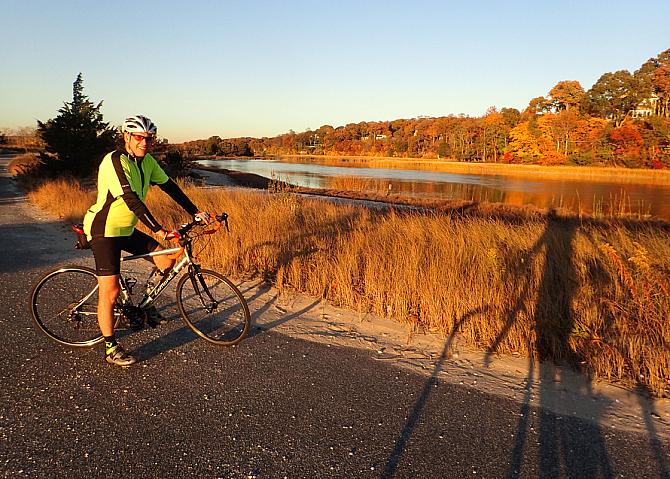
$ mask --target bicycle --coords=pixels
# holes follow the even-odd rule
[[[154,284],[150,281],[140,301],[135,305],[132,300],[132,291],[138,279],[120,273],[120,294],[114,309],[115,329],[137,325],[142,328],[147,319],[146,311],[177,276],[184,271],[176,285],[177,305],[183,322],[201,338],[217,346],[231,346],[237,344],[245,338],[250,328],[251,321],[248,305],[242,294],[232,282],[220,273],[203,268],[193,260],[193,240],[206,234],[212,234],[218,231],[223,223],[228,231],[228,214],[215,215],[216,221],[211,225],[205,225],[195,219],[179,228],[178,246],[146,254],[122,256],[121,263],[163,255],[169,255],[176,260],[174,267]],[[92,347],[104,341],[97,322],[98,285],[94,270],[84,266],[73,265],[59,268],[49,272],[39,279],[31,290],[30,305],[32,317],[39,330],[58,343],[72,347]],[[81,227],[72,226],[78,237],[77,248],[87,248]]]

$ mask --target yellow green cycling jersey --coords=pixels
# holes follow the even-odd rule
[[[106,155],[101,162],[98,173],[98,193],[96,203],[90,207],[84,218],[84,228],[89,240],[98,237],[113,237],[130,236],[139,218],[151,231],[156,232],[163,229],[151,214],[144,203],[145,199],[152,184],[158,185],[190,214],[195,214],[197,209],[172,180],[166,174],[153,156],[147,154],[142,158],[135,158],[122,151],[113,151]]]

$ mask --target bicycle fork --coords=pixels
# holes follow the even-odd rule
[[[219,303],[213,297],[200,271],[200,266],[192,263],[189,273],[190,279],[196,294],[200,300],[203,307],[209,314],[217,308]],[[209,304],[207,304],[206,299],[201,292],[203,291],[209,299]],[[200,286],[197,284],[200,283]]]

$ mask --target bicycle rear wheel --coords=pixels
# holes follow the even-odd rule
[[[248,333],[251,322],[248,306],[243,296],[233,283],[221,274],[210,270],[201,269],[200,271],[191,270],[180,278],[176,288],[178,308],[185,323],[200,337],[213,344],[221,346],[231,346],[240,342]]]
[[[95,271],[85,267],[71,266],[58,269],[46,274],[36,283],[31,292],[30,307],[33,319],[40,331],[52,339],[66,346],[79,347],[90,347],[99,343],[103,340],[97,319],[98,287]]]

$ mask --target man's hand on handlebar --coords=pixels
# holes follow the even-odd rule
[[[211,234],[219,230],[219,229],[223,224],[228,232],[229,231],[228,222],[228,217],[227,213],[215,214],[200,212],[198,212],[190,223],[182,224],[178,230],[173,231],[161,230],[159,233],[164,240],[177,239],[181,239],[189,234],[190,231],[195,227],[206,227],[213,224],[215,226],[213,229],[202,231],[206,234]]]
[[[196,221],[205,222],[203,223],[207,225],[209,224],[213,221],[213,217],[209,213],[205,211],[202,211],[195,214],[195,219]]]
[[[177,231],[175,231],[161,230],[161,234],[163,238],[163,240],[168,240],[179,239],[181,238],[181,234]]]

